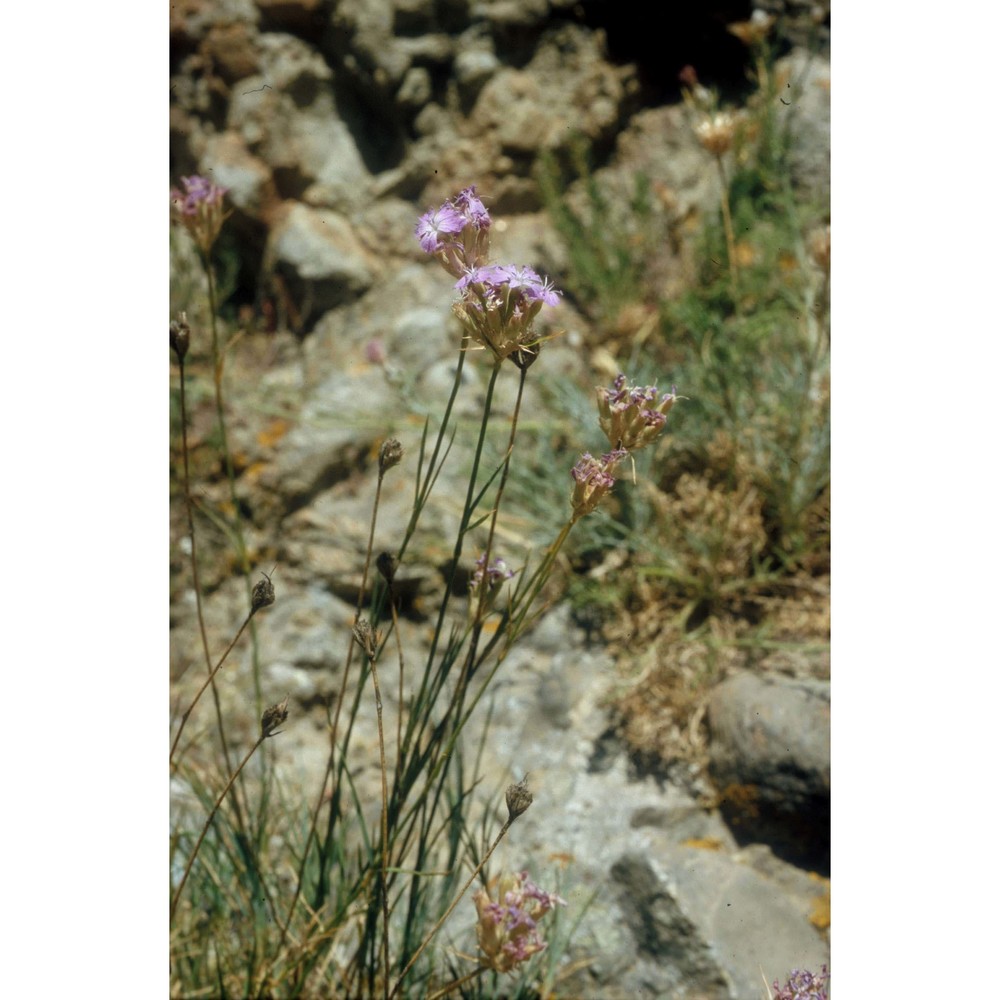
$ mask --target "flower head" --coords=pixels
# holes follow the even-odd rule
[[[470,581],[470,589],[474,591],[481,585],[485,575],[487,587],[491,589],[506,580],[511,578],[516,574],[507,566],[506,561],[499,557],[494,558],[487,569],[485,564],[486,554],[484,553],[476,560],[476,569]]]
[[[574,521],[595,509],[613,486],[616,480],[613,474],[619,464],[627,455],[626,449],[615,449],[611,452],[603,455],[598,459],[585,452],[571,471],[575,484],[571,500]]]
[[[791,974],[784,986],[780,987],[776,979],[772,984],[775,994],[773,1000],[827,1000],[828,996],[825,986],[830,977],[825,964],[821,966],[822,971],[818,976],[806,970],[793,969]]]
[[[437,258],[449,273],[458,278],[467,271],[485,264],[489,250],[490,215],[475,191],[475,186],[470,186],[435,210],[420,217],[415,232],[423,250]]]
[[[610,388],[597,388],[597,394],[600,426],[613,446],[631,451],[644,447],[655,439],[665,424],[666,416],[676,400],[676,393],[674,389],[658,398],[659,390],[654,386],[639,387],[626,385],[626,375],[619,374]]]
[[[717,111],[700,119],[694,128],[697,139],[706,150],[716,156],[720,156],[730,149],[736,136],[740,118],[732,111]]]
[[[748,21],[737,22],[727,25],[727,30],[745,44],[749,46],[759,45],[765,40],[776,22],[776,17],[760,9],[755,9]]]
[[[216,240],[227,215],[223,210],[223,198],[228,190],[203,177],[196,176],[182,178],[184,193],[177,189],[171,189],[171,204],[174,217],[191,233],[200,250],[207,254]]]
[[[492,901],[487,888],[475,893],[473,898],[478,914],[477,935],[481,952],[480,958],[481,964],[498,972],[508,972],[547,947],[538,930],[538,922],[557,905],[568,905],[561,897],[542,890],[531,881],[526,871],[501,876],[496,887],[497,899]]]
[[[485,551],[476,561],[476,568],[469,581],[470,600],[469,609],[470,615],[476,616],[487,610],[491,609],[502,584],[516,574],[501,557],[494,558],[487,567]]]
[[[530,352],[538,341],[531,328],[543,305],[558,305],[560,293],[530,267],[514,265],[486,265],[467,270],[455,284],[462,297],[454,306],[455,313],[472,338],[480,345],[490,350],[499,362],[521,350]]]

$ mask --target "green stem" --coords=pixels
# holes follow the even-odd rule
[[[460,890],[446,911],[439,919],[412,956],[400,974],[389,996],[389,1000],[395,997],[399,990],[403,980],[427,946],[453,911],[473,882],[478,876],[509,829],[513,821],[513,817],[508,817],[494,841],[467,881]]]
[[[231,770],[229,754],[222,717],[220,697],[214,683],[214,675],[204,619],[202,603],[202,589],[199,576],[196,537],[193,514],[193,504],[190,487],[189,452],[187,436],[187,414],[183,356],[178,355],[179,369],[179,386],[184,498],[191,551],[192,580],[195,596],[196,610],[203,651],[212,689],[217,725],[227,770]],[[171,750],[171,758],[177,745],[176,740]],[[181,730],[185,723],[182,719]]]
[[[739,314],[740,310],[740,305],[735,255],[736,255],[735,240],[730,209],[728,183],[721,155],[717,155],[716,160],[721,182],[721,204],[727,247],[728,264],[731,284],[731,291],[734,307]]]
[[[202,253],[202,262],[208,281],[212,344],[214,394],[221,453],[229,487],[230,501],[233,510],[232,525],[241,569],[244,575],[248,604],[252,596],[252,586],[249,579],[250,565],[243,529],[233,461],[229,447],[223,395],[224,350],[220,349],[214,272],[207,254]],[[263,710],[263,702],[260,674],[258,641],[255,626],[251,623],[250,632],[255,699],[258,714]]]

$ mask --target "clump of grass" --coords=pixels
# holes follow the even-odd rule
[[[516,456],[522,392],[543,347],[533,320],[560,295],[531,268],[488,263],[490,216],[472,187],[418,221],[420,245],[457,279],[455,312],[464,327],[453,385],[436,428],[428,418],[415,456],[406,456],[399,442],[387,437],[379,451],[367,550],[352,628],[345,635],[341,687],[327,714],[328,752],[325,769],[309,802],[288,802],[264,743],[296,722],[287,697],[262,713],[259,735],[241,755],[218,693],[230,652],[277,596],[269,573],[251,588],[233,464],[227,445],[224,379],[225,345],[214,317],[210,328],[220,460],[227,473],[234,509],[230,535],[246,582],[249,610],[221,657],[210,650],[203,618],[197,520],[188,458],[185,356],[198,331],[183,317],[170,327],[178,369],[178,421],[191,575],[208,678],[176,722],[171,753],[172,775],[193,792],[205,815],[175,815],[171,857],[172,991],[180,995],[420,997],[481,988],[481,976],[519,975],[518,995],[554,977],[537,921],[563,900],[538,888],[524,872],[500,877],[510,893],[521,892],[534,916],[530,931],[486,894],[495,880],[486,868],[496,847],[533,800],[525,778],[506,789],[507,820],[495,832],[470,826],[488,727],[480,729],[478,760],[469,768],[463,734],[513,645],[539,614],[559,555],[572,530],[612,497],[616,474],[633,452],[653,443],[677,397],[617,380],[599,399],[599,422],[610,450],[597,456],[585,452],[566,477],[561,515],[543,552],[513,573],[500,555],[500,522]],[[471,349],[483,349],[489,375],[462,511],[429,651],[416,665],[401,640],[393,587],[458,430],[450,420]],[[225,218],[222,190],[198,177],[174,195],[179,220],[191,233],[202,257],[212,317],[216,316],[211,251]],[[476,880],[479,954],[447,982],[436,936]],[[412,516],[394,550],[374,554],[383,480],[389,473],[414,477]],[[370,698],[375,706],[380,784],[376,819],[355,779],[363,704]],[[486,457],[495,387],[508,374],[517,379],[517,400],[504,432],[506,447],[492,462]],[[465,617],[451,614],[459,568],[473,531],[485,530],[485,544],[472,573]],[[209,688],[215,702],[217,762],[206,768],[205,731],[184,729]],[[394,657],[400,708],[393,720],[382,703],[387,665]],[[255,781],[247,780],[247,764],[256,753],[263,765]],[[395,755],[387,752],[387,733],[395,732]]]
[[[602,188],[592,172],[585,141],[578,136],[570,145],[566,161],[561,163],[553,153],[547,152],[540,158],[537,179],[543,203],[557,231],[563,239],[569,259],[570,289],[583,308],[598,323],[615,326],[621,312],[647,294],[643,279],[648,250],[653,238],[653,215],[650,183],[644,174],[637,174],[627,205],[621,205]],[[579,180],[582,205],[572,204],[564,194],[572,179]]]

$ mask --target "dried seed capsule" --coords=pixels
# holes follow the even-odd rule
[[[394,555],[389,552],[383,552],[376,558],[376,566],[379,572],[386,581],[390,584],[392,583],[398,566],[398,560]]]
[[[386,471],[399,463],[403,456],[403,449],[401,444],[397,439],[389,438],[382,443],[379,453],[379,474],[383,476]]]
[[[374,629],[366,618],[358,618],[353,627],[353,634],[355,639],[364,651],[370,660],[374,658],[380,639],[380,634]]]
[[[253,589],[251,599],[251,615],[255,614],[257,611],[274,603],[275,599],[275,591],[269,575],[264,573],[264,579],[258,582]]]
[[[288,717],[287,702],[288,704],[288,695],[281,703],[269,707],[264,713],[261,720],[261,739],[266,738],[277,734],[275,731],[277,726],[281,725]]]
[[[508,824],[521,815],[533,803],[533,797],[527,786],[527,775],[518,783],[507,787],[506,794],[506,802],[508,809]]]

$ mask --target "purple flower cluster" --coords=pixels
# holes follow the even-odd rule
[[[488,263],[491,217],[472,185],[436,209],[420,217],[415,232],[423,250],[436,257],[456,280],[455,287],[460,296],[453,309],[471,341],[490,350],[497,364],[509,357],[524,371],[534,359],[541,343],[532,326],[543,306],[557,306],[561,294],[531,267]],[[572,521],[594,510],[614,485],[616,467],[630,452],[649,445],[663,429],[667,415],[677,398],[675,390],[661,394],[656,386],[629,386],[625,374],[619,374],[610,387],[596,390],[600,424],[613,449],[598,460],[587,452],[573,468]],[[482,585],[484,567],[479,564],[471,584],[474,589]],[[498,582],[489,575],[488,585],[491,589]]]
[[[614,449],[599,460],[585,453],[571,472],[575,485],[571,500],[574,520],[595,509],[614,484],[614,472],[618,464],[631,452],[650,444],[661,431],[666,421],[666,415],[677,400],[675,388],[661,396],[656,386],[628,386],[626,375],[620,373],[609,388],[597,388],[597,397],[600,425]]]
[[[575,484],[571,500],[574,521],[595,509],[613,486],[616,480],[614,474],[619,464],[628,454],[625,449],[615,449],[597,459],[585,452],[570,472]]]
[[[470,581],[470,589],[477,590],[483,580],[485,574],[488,589],[492,588],[515,575],[513,570],[509,569],[505,561],[499,557],[494,558],[487,569],[485,565],[486,555],[484,552],[476,562],[476,569]]]
[[[171,196],[176,208],[183,215],[192,216],[197,214],[204,204],[221,204],[222,197],[227,193],[228,189],[219,186],[206,178],[196,175],[189,177],[183,177],[181,180],[185,190],[183,194],[177,189],[172,189]]]
[[[453,309],[474,342],[490,350],[498,363],[514,354],[515,360],[537,352],[537,338],[532,331],[533,323],[543,305],[557,306],[560,293],[529,266],[487,264],[491,218],[472,186],[418,221],[416,235],[423,249],[437,258],[449,273],[458,279],[455,286],[461,295]]]
[[[655,386],[628,386],[625,374],[619,374],[610,388],[597,388],[597,394],[600,424],[612,445],[631,451],[638,450],[653,441],[665,423],[666,415],[672,407],[677,398],[675,388],[658,399],[659,391]]]
[[[470,595],[469,612],[473,618],[492,608],[500,589],[501,584],[516,575],[502,558],[496,557],[486,567],[486,553],[484,552],[476,561],[476,568],[469,582]]]
[[[821,966],[821,973],[817,975],[805,970],[793,969],[791,974],[784,986],[780,987],[776,979],[772,984],[775,994],[772,1000],[828,1000],[828,994],[825,987],[830,977],[825,964]]]
[[[217,237],[226,216],[223,210],[223,198],[228,190],[203,177],[195,175],[181,178],[184,191],[175,188],[171,190],[171,205],[174,216],[192,235],[202,252],[207,254]]]
[[[449,273],[458,279],[470,270],[485,264],[489,250],[489,232],[492,222],[489,213],[477,195],[473,184],[435,210],[420,217],[415,232],[423,250],[437,258]]]
[[[548,947],[539,932],[539,920],[557,905],[568,905],[559,895],[545,892],[531,881],[526,870],[515,874],[503,875],[499,881],[497,901],[491,901],[488,892],[483,890],[475,894],[474,899],[478,916],[477,933],[482,954],[481,963],[497,971],[506,972]]]

